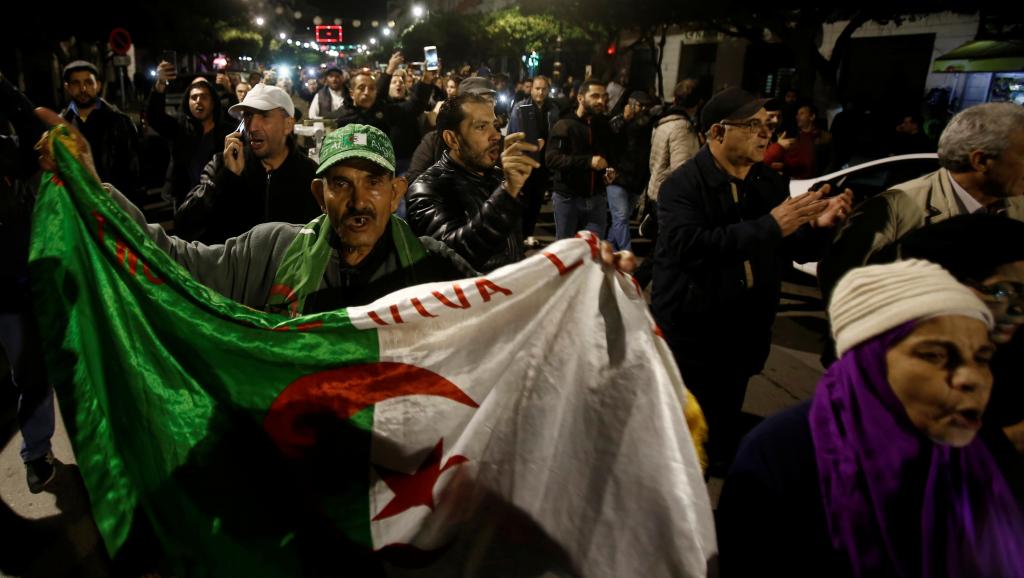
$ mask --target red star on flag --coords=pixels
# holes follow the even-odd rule
[[[443,467],[439,466],[443,455],[443,437],[415,472],[411,474],[392,470],[379,466],[375,466],[378,473],[395,495],[391,500],[372,520],[376,521],[396,515],[416,506],[424,505],[433,510],[435,506],[433,495],[433,489],[441,473],[452,467],[470,461],[466,457],[459,455],[451,456]]]

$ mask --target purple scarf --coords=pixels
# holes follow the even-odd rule
[[[819,384],[810,409],[810,423],[826,517],[833,547],[849,556],[854,577],[878,576],[943,578],[1024,577],[1024,517],[994,459],[979,438],[959,449],[932,442],[915,428],[887,382],[886,352],[913,331],[912,321],[852,348],[831,366]]]

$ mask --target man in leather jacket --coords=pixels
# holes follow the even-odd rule
[[[463,94],[445,102],[439,114],[437,131],[446,148],[441,159],[420,176],[411,186],[408,198],[408,219],[414,232],[443,241],[478,270],[486,272],[517,261],[523,258],[521,223],[522,205],[519,196],[526,180],[539,163],[524,153],[540,150],[540,146],[524,142],[522,132],[507,136],[503,153],[493,107],[488,99],[474,94]],[[502,169],[496,167],[500,154]]]

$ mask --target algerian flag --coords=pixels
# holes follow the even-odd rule
[[[67,183],[45,174],[35,214],[31,258],[35,297],[63,407],[98,526],[110,553],[118,553],[135,526],[150,525],[175,573],[190,576],[409,575],[422,576],[702,576],[716,547],[710,505],[683,412],[684,387],[633,280],[597,265],[594,237],[558,242],[536,257],[476,279],[410,287],[364,307],[290,319],[251,310],[200,285],[149,240],[58,143],[55,150]]]

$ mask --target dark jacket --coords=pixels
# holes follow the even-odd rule
[[[413,85],[411,97],[404,101],[393,102],[388,99],[386,87],[390,84],[391,76],[383,72],[378,82],[378,87],[385,87],[383,93],[378,89],[377,99],[371,109],[363,109],[347,103],[339,111],[337,123],[339,127],[354,123],[371,125],[389,135],[395,150],[396,159],[410,159],[420,140],[418,116],[426,110],[433,86],[419,82]]]
[[[761,371],[771,344],[771,328],[779,302],[783,270],[794,260],[814,260],[827,246],[829,238],[806,227],[784,239],[770,211],[789,197],[786,180],[763,164],[755,164],[744,181],[734,180],[717,166],[707,145],[695,157],[672,173],[660,189],[658,209],[659,235],[656,248],[651,308],[683,371],[720,366],[721,372],[733,372],[733,377],[747,377]],[[730,183],[735,183],[740,203],[735,204]],[[797,252],[806,243],[807,255]]]
[[[605,193],[604,176],[605,171],[595,171],[591,169],[592,156],[602,156],[607,160],[610,166],[614,166],[614,152],[612,148],[612,136],[606,120],[598,115],[582,119],[572,111],[557,122],[552,129],[549,142],[546,146],[546,165],[552,174],[554,191],[564,196],[575,197],[588,197]]]
[[[259,224],[268,222],[307,223],[322,212],[311,193],[310,186],[317,164],[293,146],[285,160],[277,169],[267,172],[260,161],[245,147],[245,166],[241,175],[236,175],[224,166],[223,153],[216,153],[204,169],[199,184],[193,188],[175,213],[176,232],[185,238],[211,244],[224,242],[228,238],[237,236]]]
[[[131,198],[138,199],[142,193],[139,176],[139,138],[137,129],[131,119],[105,100],[99,98],[99,107],[90,114],[84,123],[70,107],[61,112],[61,117],[81,131],[90,145],[97,172],[103,182],[109,182]]]
[[[651,152],[652,133],[654,128],[654,122],[646,113],[642,113],[628,120],[622,115],[617,115],[608,122],[615,136],[613,144],[617,164],[612,165],[616,172],[615,184],[622,186],[631,194],[640,194],[646,186],[650,177],[649,163]]]
[[[409,167],[405,174],[406,179],[411,183],[415,182],[424,172],[440,160],[445,150],[443,140],[439,138],[438,134],[436,130],[432,130],[424,134],[415,150]]]
[[[317,117],[319,118],[334,119],[341,115],[346,105],[351,105],[348,86],[343,84],[341,91],[343,95],[342,100],[342,105],[337,109],[332,109],[334,97],[330,91],[329,87],[325,85],[316,93],[317,97],[317,106],[319,110]],[[311,109],[310,114],[311,117],[318,112]],[[314,95],[310,95],[311,101]]]
[[[204,134],[202,124],[192,116],[187,100],[183,102],[183,109],[176,119],[166,113],[166,95],[154,90],[150,96],[147,107],[147,123],[162,137],[170,141],[172,163],[167,176],[170,187],[170,192],[176,203],[180,204],[192,188],[199,184],[203,169],[213,156],[224,148],[224,138],[236,129],[237,123],[225,116],[220,100],[215,92],[212,99],[214,126],[210,132]]]
[[[448,153],[443,153],[442,159],[421,175],[411,187],[408,196],[408,221],[415,234],[429,236],[442,241],[464,258],[477,270],[486,272],[522,259],[521,204],[501,187],[502,173],[496,168],[482,176],[473,174],[451,159]]]

